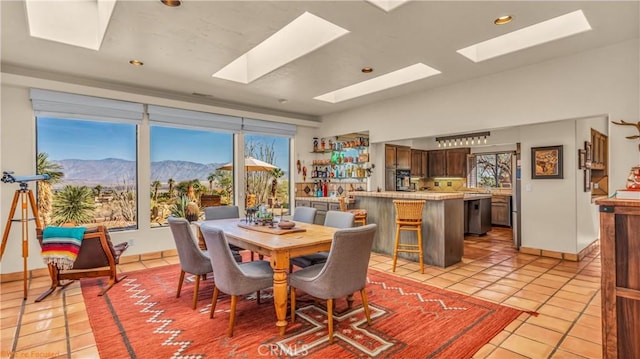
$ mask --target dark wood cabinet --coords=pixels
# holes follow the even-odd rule
[[[455,148],[457,149],[437,150],[428,151],[428,177],[459,177],[463,178],[466,177],[467,171],[467,157],[470,153],[470,148]]]
[[[428,156],[427,155],[427,151],[411,149],[411,176],[416,177],[421,177],[419,178],[427,177],[427,167],[428,163],[427,160]]]
[[[446,176],[447,169],[446,168],[446,150],[433,150],[428,152],[429,161],[428,164],[428,177],[442,177]]]
[[[395,169],[396,167],[396,146],[386,145],[385,148],[385,168],[388,169]]]
[[[452,149],[446,150],[446,159],[447,177],[466,177],[467,171],[467,157],[470,153],[470,148],[458,148],[456,149]]]
[[[595,202],[599,205],[600,217],[601,279],[602,323],[602,336],[603,358],[640,358],[640,270],[640,230],[640,200],[602,199]]]
[[[428,152],[426,151],[421,151],[421,173],[422,173],[421,177],[423,177],[423,178],[428,176]]]
[[[411,151],[410,147],[407,147],[399,146],[398,145],[396,154],[397,168],[404,169],[410,169],[411,165]]]
[[[491,202],[491,221],[492,225],[511,226],[511,197],[507,196],[493,195]]]
[[[596,170],[607,170],[607,159],[608,155],[607,151],[608,143],[608,137],[596,130],[591,129],[591,140],[592,146],[591,148],[592,152],[591,157],[592,161],[591,165],[591,169]]]
[[[390,145],[385,145],[385,168],[390,169],[411,169],[411,151],[410,147]]]

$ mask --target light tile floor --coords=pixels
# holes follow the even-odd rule
[[[522,254],[511,248],[511,230],[495,227],[484,237],[466,237],[463,262],[447,268],[425,266],[425,273],[420,275],[418,263],[400,260],[395,274],[437,287],[470,295],[528,311],[538,311],[538,316],[523,314],[475,354],[473,358],[601,358],[600,256],[597,250],[579,263]],[[0,358],[36,357],[41,358],[99,358],[78,281],[63,290],[58,290],[42,302],[34,304],[34,299],[49,286],[49,277],[36,277],[29,280],[29,293],[27,301],[22,300],[22,281],[2,283],[0,287],[0,318],[1,328]],[[124,272],[178,263],[177,256],[161,259],[153,259],[119,265],[119,271]],[[391,257],[372,253],[370,267],[391,273]]]

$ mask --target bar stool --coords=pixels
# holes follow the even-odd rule
[[[424,271],[422,237],[422,216],[423,208],[425,204],[424,200],[415,201],[405,200],[393,200],[396,212],[396,230],[395,245],[393,257],[393,272],[395,272],[398,252],[415,253],[419,253],[420,270],[423,275]],[[412,244],[400,243],[400,230],[413,231],[417,232],[417,244]]]
[[[354,224],[359,224],[363,226],[367,225],[367,210],[365,209],[347,209],[346,200],[345,196],[340,196],[339,198],[340,206],[340,210],[343,212],[348,212],[354,214],[355,218],[354,220]]]

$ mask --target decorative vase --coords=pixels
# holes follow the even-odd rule
[[[627,182],[626,186],[627,190],[629,190],[640,191],[640,166],[634,166],[636,167],[632,167],[629,175],[627,178]]]

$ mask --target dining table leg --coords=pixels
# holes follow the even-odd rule
[[[287,273],[289,266],[289,257],[288,252],[279,252],[271,257],[271,263],[274,273],[273,289],[274,303],[277,320],[276,325],[281,336],[285,334],[287,323],[286,319],[287,295],[287,287],[288,283],[287,278]]]

